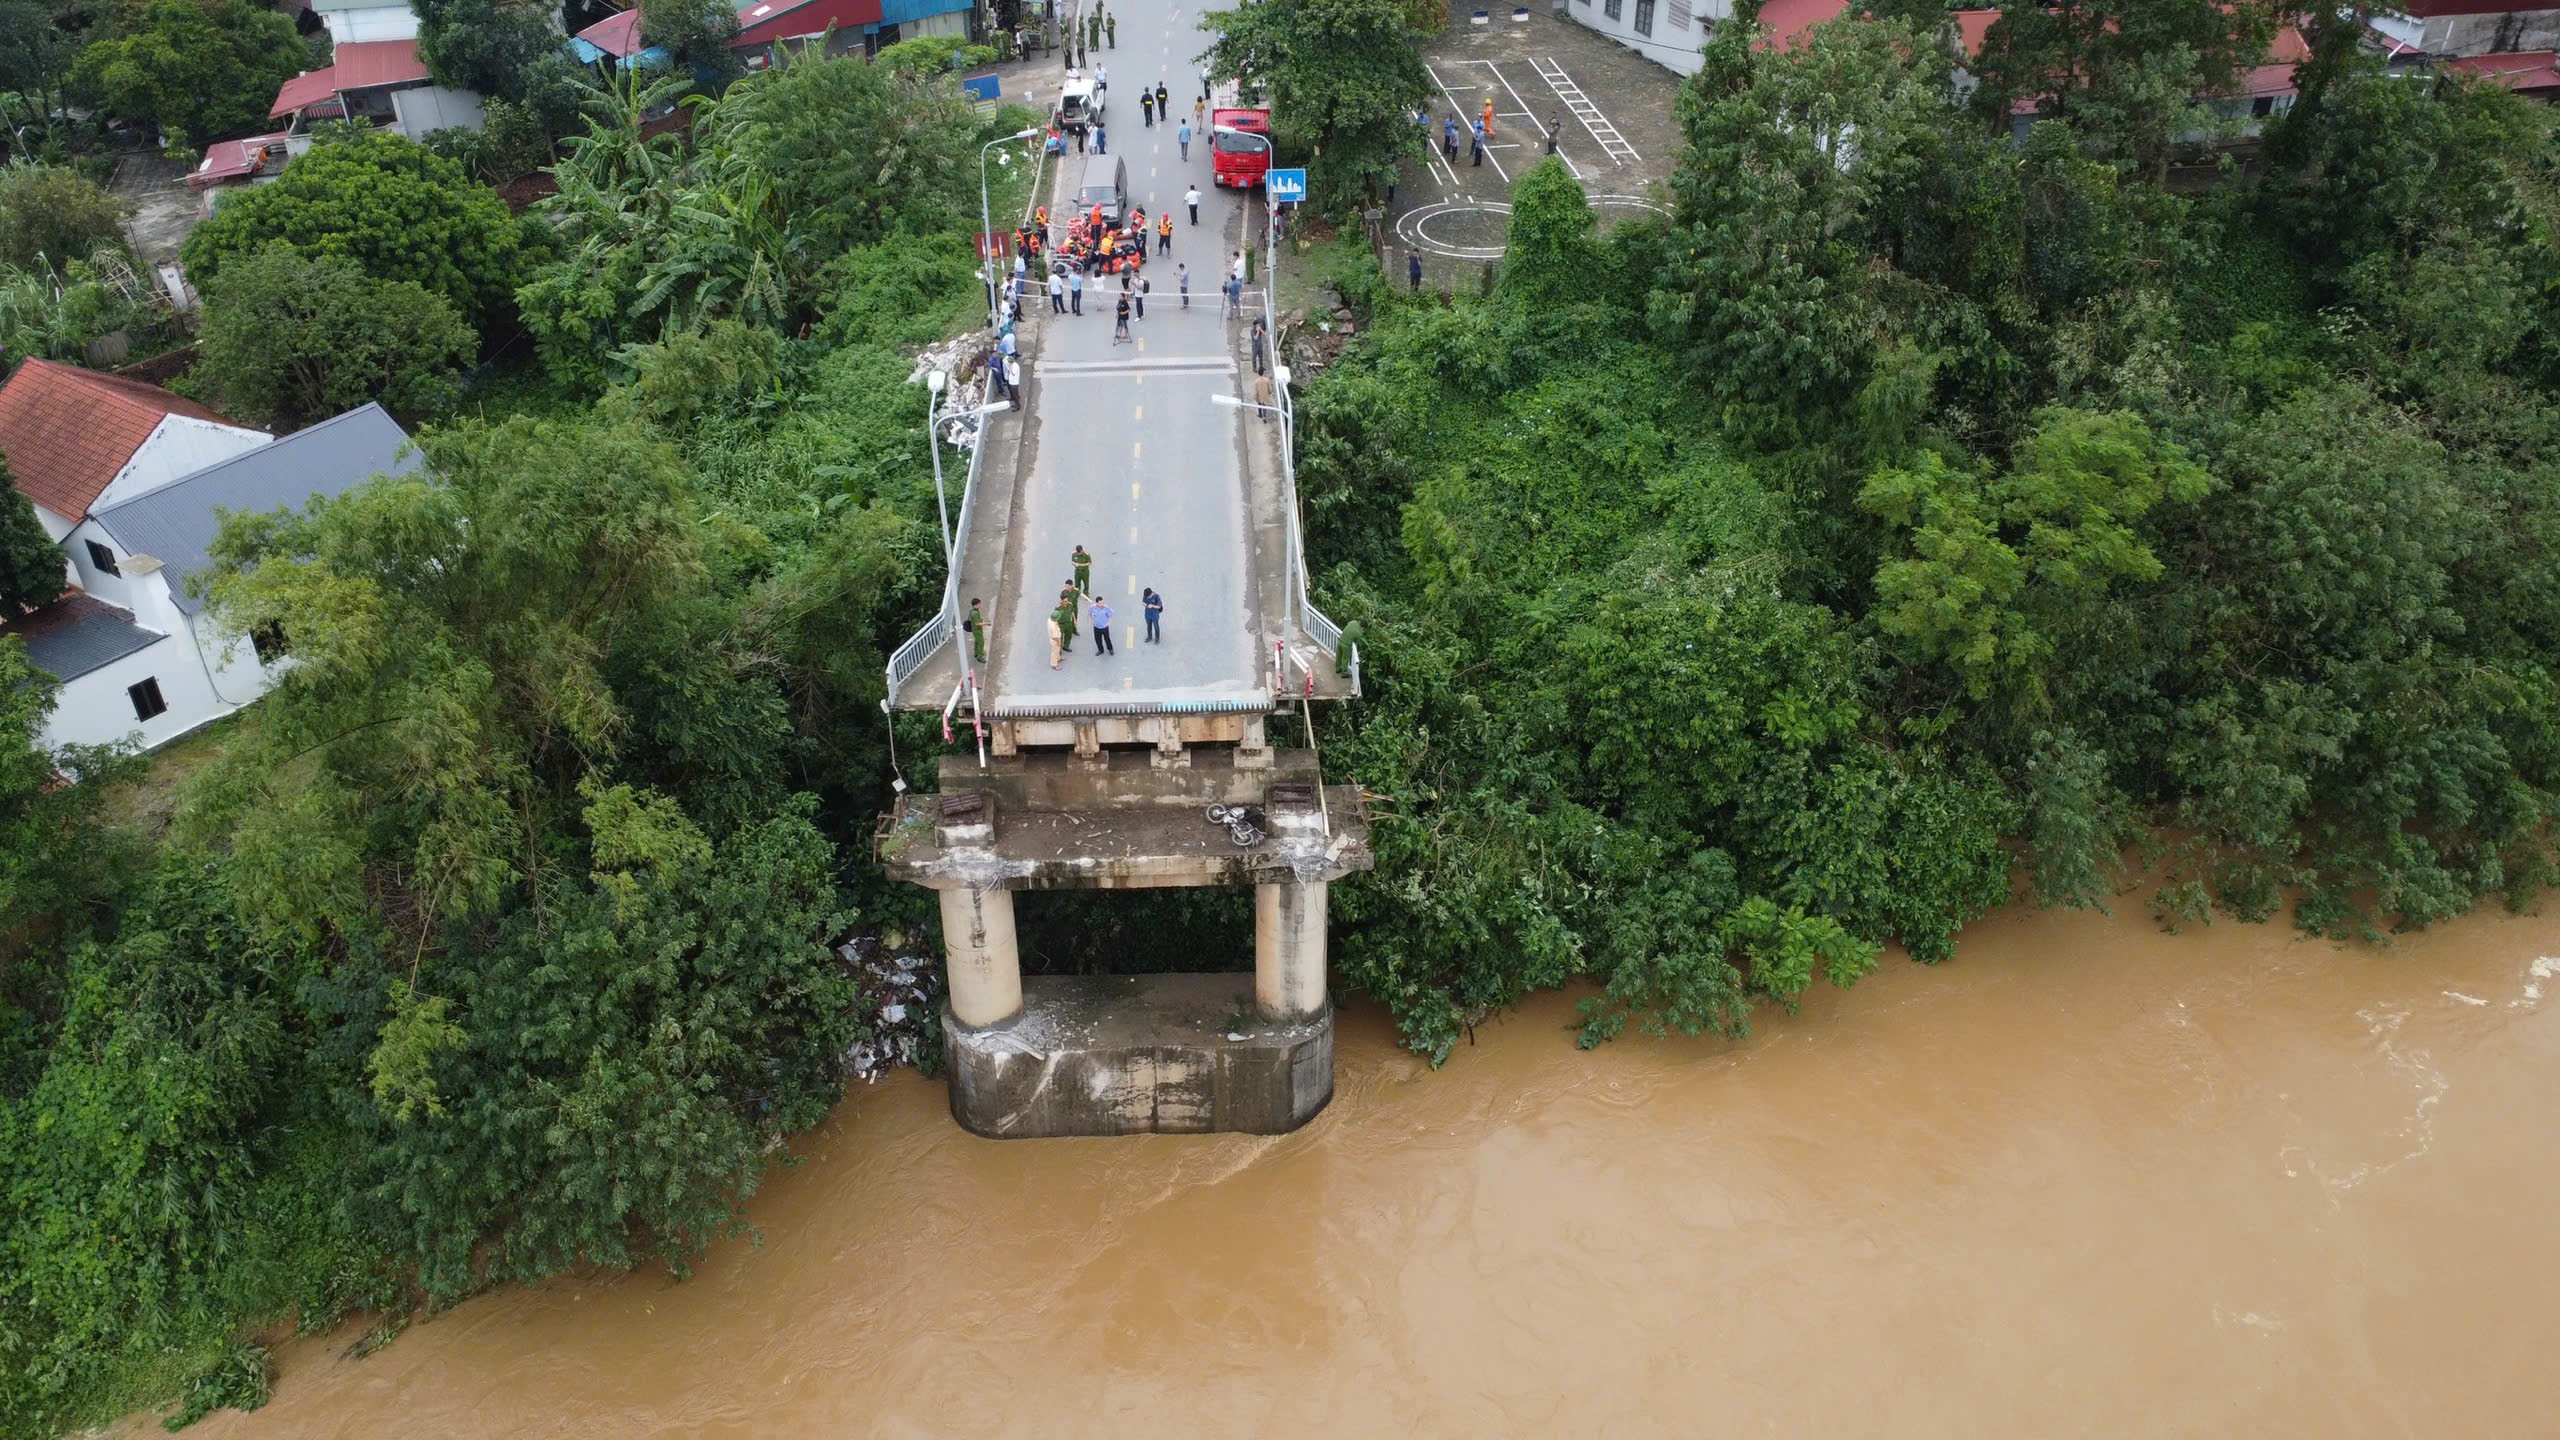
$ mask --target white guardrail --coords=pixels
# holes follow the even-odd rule
[[[1289,599],[1302,631],[1328,654],[1341,655],[1342,629],[1314,606],[1306,560],[1294,461],[1294,403],[1285,368],[1279,364],[1279,332],[1275,298],[1278,237],[1277,211],[1266,198],[1266,234],[1262,304],[1277,406],[1280,412],[1280,435]],[[1360,658],[1356,642],[1349,657],[1352,696],[1361,695]]]

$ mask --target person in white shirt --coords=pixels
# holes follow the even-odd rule
[[[1198,209],[1202,197],[1195,184],[1188,189],[1185,198],[1186,203],[1189,209],[1190,223],[1195,226],[1198,224]]]

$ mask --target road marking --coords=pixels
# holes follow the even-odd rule
[[[1426,64],[1426,69],[1431,75],[1434,81],[1448,97],[1455,109],[1462,115],[1468,115],[1468,107],[1458,102],[1457,93],[1437,74],[1437,70]],[[1511,178],[1498,157],[1487,153],[1507,187]],[[1462,87],[1470,90],[1489,87]]]
[[[1169,374],[1205,371],[1233,373],[1239,364],[1234,357],[1226,355],[1192,354],[1159,356],[1147,359],[1126,359],[1111,361],[1041,361],[1035,371],[1044,378],[1057,379],[1129,376],[1142,383],[1148,373]]]
[[[1124,679],[1124,690],[1132,690],[1134,687],[1134,676],[1126,676]]]
[[[1131,491],[1133,500],[1139,499],[1140,493],[1140,482],[1133,481],[1131,485]]]
[[[1137,542],[1137,527],[1131,526],[1129,533],[1129,542],[1134,546]]]
[[[1129,577],[1127,586],[1123,595],[1135,595],[1138,590],[1137,578],[1133,571]],[[1132,535],[1134,540],[1135,533],[1133,528]]]
[[[1132,456],[1134,460],[1142,458],[1142,442],[1133,441],[1132,446]]]
[[[1133,421],[1143,421],[1143,406],[1138,406],[1133,408]]]

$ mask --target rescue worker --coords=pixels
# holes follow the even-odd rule
[[[1157,229],[1158,233],[1157,254],[1169,253],[1173,231],[1173,224],[1169,211],[1159,217]]]

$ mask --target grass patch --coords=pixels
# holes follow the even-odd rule
[[[130,826],[156,842],[165,835],[179,804],[187,781],[217,760],[246,733],[244,727],[255,723],[249,710],[221,718],[142,757],[143,769],[134,780],[114,787],[103,797],[108,822]]]

